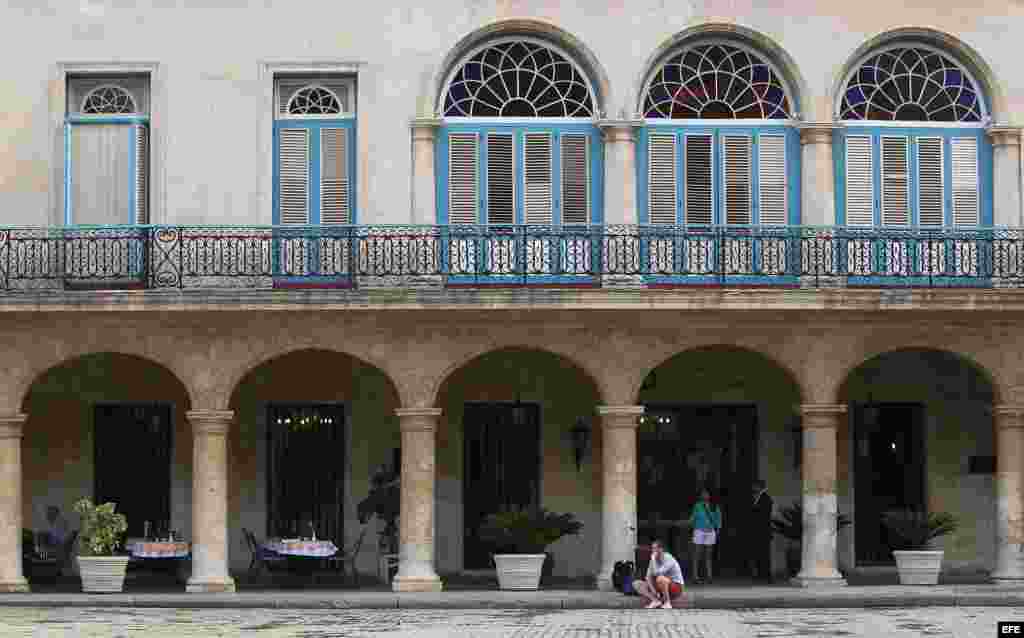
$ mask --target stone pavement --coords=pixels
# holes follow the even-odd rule
[[[438,593],[394,593],[387,591],[308,589],[304,590],[268,590],[231,593],[191,594],[180,591],[167,591],[96,595],[73,593],[0,594],[0,607],[91,607],[256,609],[261,608],[294,609],[507,609],[530,610],[586,609],[623,609],[637,607],[640,599],[615,593],[580,590],[545,590],[532,592],[484,591],[446,591]],[[1024,585],[853,586],[828,589],[803,589],[785,585],[769,586],[701,586],[686,590],[688,609],[856,608],[943,607],[985,606],[990,607],[1024,607]]]
[[[799,636],[821,636],[851,638],[918,638],[923,635],[950,638],[988,638],[994,635],[997,620],[1024,620],[1024,608],[988,607],[824,610],[818,609],[738,610],[320,610],[271,609],[194,610],[184,609],[42,608],[0,607],[0,638],[172,638],[220,636],[243,638],[282,638],[296,636],[307,638],[500,638],[769,638]]]

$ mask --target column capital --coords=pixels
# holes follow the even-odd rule
[[[1024,428],[1024,405],[1004,404],[999,404],[992,407],[992,413],[996,421],[996,428],[1001,429],[1019,429]]]
[[[627,119],[601,119],[596,122],[607,142],[635,142],[636,136],[636,129],[643,125],[643,121],[639,119],[625,120]]]
[[[402,432],[413,431],[432,431],[436,429],[437,420],[443,412],[442,408],[426,407],[414,407],[412,408],[399,408],[395,410],[396,417],[398,415],[400,421],[399,425]]]
[[[838,418],[848,413],[846,404],[801,404],[799,407],[799,412],[805,419],[802,426],[805,429],[837,427]]]
[[[800,124],[797,127],[802,145],[817,144],[831,144],[834,132],[843,128],[842,126],[831,122],[809,122]]]
[[[638,427],[638,417],[644,413],[645,408],[641,405],[617,405],[613,406],[605,405],[599,405],[596,410],[598,414],[602,419],[602,426],[606,428],[634,428]]]
[[[234,411],[230,410],[192,410],[186,412],[185,416],[191,425],[194,434],[203,434],[207,435],[226,434],[229,429],[234,416]]]
[[[20,439],[23,434],[23,426],[27,418],[26,414],[19,413],[0,416],[0,439],[8,439],[15,438]]]
[[[994,146],[1021,146],[1021,127],[1001,126],[996,125],[988,128],[985,132]]]
[[[432,118],[415,118],[410,121],[410,126],[414,140],[434,140],[436,129],[442,125],[442,119]]]

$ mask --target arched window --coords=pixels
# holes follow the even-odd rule
[[[469,51],[452,67],[437,105],[444,118],[437,146],[438,222],[451,225],[486,224],[491,226],[590,224],[601,220],[601,137],[592,119],[597,111],[593,82],[571,56],[546,40],[524,36],[495,38]]]
[[[642,224],[708,226],[717,225],[783,225],[799,223],[799,139],[792,125],[794,98],[782,75],[764,55],[741,42],[728,40],[699,40],[672,51],[649,73],[639,105],[646,124],[640,137],[637,161],[642,203],[640,217]]]
[[[287,76],[276,77],[275,88],[274,150],[274,223],[288,225],[324,224],[354,224],[354,149],[355,119],[353,111],[354,97],[354,80],[350,77],[324,76]]]
[[[836,101],[837,117],[843,121],[842,143],[837,145],[836,166],[839,223],[851,227],[977,227],[991,224],[991,146],[983,132],[987,117],[985,97],[969,71],[950,54],[923,43],[897,43],[871,51],[853,66]]]

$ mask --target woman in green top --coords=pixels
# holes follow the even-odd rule
[[[695,583],[712,582],[712,553],[722,521],[721,511],[718,506],[710,503],[710,495],[707,489],[701,489],[699,502],[694,506],[688,522],[693,529],[693,574]],[[703,561],[705,568],[705,580],[700,579],[700,565]]]

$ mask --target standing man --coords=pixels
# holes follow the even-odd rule
[[[633,589],[648,602],[646,609],[654,609],[658,608],[671,609],[673,599],[678,603],[681,598],[684,584],[681,569],[675,558],[670,554],[664,551],[664,544],[659,540],[654,540],[651,545],[651,556],[645,580],[636,580],[633,584]]]
[[[752,575],[757,580],[771,583],[771,543],[773,532],[772,524],[773,500],[767,493],[765,481],[758,479],[753,484],[753,499],[750,526],[751,542],[749,546],[752,554]]]

